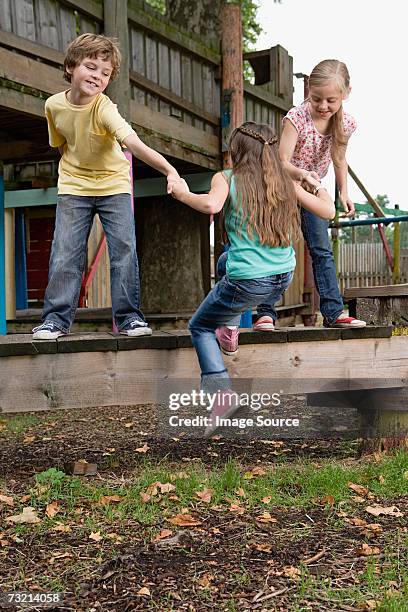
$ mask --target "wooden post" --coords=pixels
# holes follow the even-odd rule
[[[408,449],[408,412],[407,408],[408,394],[408,387],[372,390],[367,390],[365,401],[359,409],[361,419],[362,439],[360,445],[360,454],[368,454],[396,449]]]
[[[129,46],[128,23],[127,0],[104,0],[104,34],[118,39],[122,57],[120,71],[118,77],[107,87],[107,95],[117,104],[119,112],[129,121],[130,119],[130,96],[129,73]]]
[[[26,309],[28,305],[27,282],[26,257],[25,226],[25,216],[23,208],[15,208],[15,269],[16,273],[15,277],[16,289],[16,309]]]
[[[15,212],[13,208],[5,209],[4,221],[5,227],[5,276],[6,298],[6,320],[15,319],[16,313],[16,298],[15,275]]]
[[[5,243],[4,220],[5,215],[4,200],[4,181],[2,171],[2,165],[0,161],[0,335],[5,335],[7,330],[6,321],[6,302],[5,295],[6,291],[5,278]]]
[[[400,222],[394,223],[393,248],[393,284],[400,284]],[[395,209],[399,211],[399,205],[395,205]]]

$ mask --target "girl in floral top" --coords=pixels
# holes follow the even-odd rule
[[[347,175],[348,167],[345,155],[349,138],[356,128],[356,123],[353,117],[344,111],[342,104],[350,92],[349,75],[346,65],[338,60],[324,60],[314,68],[309,78],[309,97],[303,103],[289,111],[285,116],[279,151],[283,165],[293,179],[300,182],[304,188],[313,192],[320,184],[321,179],[325,176],[332,160],[339,192],[339,198],[347,217],[353,216],[355,212],[354,205],[349,197],[347,187]],[[364,327],[367,323],[347,316],[343,313],[343,304],[338,285],[335,264],[328,234],[328,223],[307,210],[302,210],[302,230],[311,255],[316,286],[320,296],[320,307],[326,327]],[[276,312],[274,308],[265,303],[258,308],[258,319],[254,325],[254,329],[264,330],[273,329]]]

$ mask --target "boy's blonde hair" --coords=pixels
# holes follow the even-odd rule
[[[237,203],[242,214],[238,214],[240,226],[235,229],[239,232],[245,222],[248,235],[252,240],[255,232],[258,236],[261,244],[273,247],[287,247],[299,237],[300,221],[299,209],[293,182],[283,167],[278,155],[278,140],[272,128],[266,124],[259,124],[252,122],[246,122],[233,131],[230,138],[229,147],[232,162],[237,194]],[[229,200],[227,207],[232,204]]]
[[[332,59],[328,59],[322,61],[313,68],[309,78],[309,89],[312,87],[320,87],[325,85],[329,82],[334,81],[341,92],[342,96],[347,97],[350,86],[350,76],[346,64],[340,61]],[[335,164],[339,156],[339,149],[343,146],[347,144],[347,137],[344,131],[343,120],[343,108],[341,104],[339,109],[332,118],[332,131],[333,135],[332,154],[333,161]]]
[[[66,51],[63,68],[65,69],[63,75],[65,80],[71,83],[71,76],[67,69],[72,69],[81,63],[81,61],[87,57],[95,59],[100,56],[106,61],[110,61],[112,65],[112,73],[109,79],[112,81],[118,76],[121,62],[121,55],[118,44],[116,39],[97,34],[90,33],[86,33],[79,36],[71,42]]]

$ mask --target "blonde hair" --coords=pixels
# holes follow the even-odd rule
[[[342,95],[346,97],[349,91],[350,83],[350,76],[346,64],[340,61],[332,59],[328,59],[322,61],[315,66],[312,71],[309,78],[309,89],[313,87],[320,87],[325,85],[330,81],[334,81],[338,87]],[[332,131],[333,139],[331,152],[334,164],[338,160],[339,154],[339,149],[343,146],[347,144],[347,137],[344,131],[343,118],[343,108],[341,104],[339,110],[332,116]]]
[[[121,62],[121,55],[118,44],[116,39],[97,34],[90,33],[86,33],[79,36],[71,42],[66,51],[63,68],[64,70],[63,76],[66,81],[71,82],[71,75],[67,69],[72,69],[79,65],[83,59],[87,57],[95,59],[100,56],[106,61],[110,61],[112,65],[112,72],[110,78],[111,82],[118,76]]]
[[[246,122],[232,132],[229,145],[237,194],[237,202],[242,210],[242,215],[238,215],[242,226],[246,222],[248,236],[252,238],[255,231],[258,236],[261,244],[273,247],[286,247],[299,237],[300,218],[296,195],[292,180],[282,166],[278,153],[278,139],[269,125]]]

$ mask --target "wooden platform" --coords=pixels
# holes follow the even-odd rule
[[[361,319],[366,320],[368,324],[381,325],[408,326],[408,284],[399,284],[395,285],[372,286],[362,287],[351,287],[345,290],[344,295],[345,299],[349,302],[349,309],[351,315]]]
[[[62,408],[119,405],[132,405],[158,402],[158,388],[170,381],[199,379],[199,368],[189,333],[185,331],[156,332],[150,337],[130,338],[110,333],[73,334],[54,341],[32,341],[32,335],[18,334],[0,337],[0,412],[13,412]],[[269,381],[283,380],[290,384],[293,392],[310,393],[366,388],[404,387],[408,379],[408,336],[391,337],[391,327],[370,327],[358,330],[347,330],[299,327],[268,333],[241,331],[239,355],[225,360],[233,378],[258,379]]]

